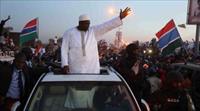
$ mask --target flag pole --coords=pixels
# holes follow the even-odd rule
[[[182,41],[182,37],[181,40],[182,44],[181,42],[181,49],[182,47],[188,56],[188,52],[186,48],[183,40]],[[186,27],[186,25],[184,24],[179,24],[178,27],[183,28],[185,29]]]
[[[37,35],[37,39],[39,39],[39,17],[35,18],[37,19],[37,26],[36,24],[37,29],[36,29],[38,37]]]

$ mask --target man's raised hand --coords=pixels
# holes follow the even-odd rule
[[[128,7],[125,8],[127,9],[122,10],[121,8],[120,11],[120,18],[121,20],[127,16],[128,14],[129,16],[129,12],[132,10]]]

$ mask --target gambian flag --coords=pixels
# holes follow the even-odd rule
[[[29,41],[34,40],[36,38],[38,38],[38,18],[36,18],[32,20],[27,23],[24,27],[20,35],[20,41],[19,42],[21,47],[24,43],[25,43]]]
[[[169,21],[160,31],[156,33],[157,38],[158,38],[159,49],[161,50],[161,55],[165,56],[170,54],[174,53],[175,49],[181,46],[182,44],[182,40],[178,31],[173,20],[173,19]]]

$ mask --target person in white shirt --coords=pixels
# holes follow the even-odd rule
[[[79,25],[66,31],[63,36],[63,39],[61,49],[61,64],[63,68],[63,73],[99,73],[100,71],[99,57],[98,53],[97,40],[100,36],[113,29],[122,25],[122,19],[126,17],[129,13],[131,10],[128,7],[122,11],[121,9],[119,16],[113,19],[102,24],[90,27],[89,28],[90,22],[90,18],[86,15],[81,15],[79,18]]]

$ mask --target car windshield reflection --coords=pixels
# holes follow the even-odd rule
[[[99,82],[94,83],[82,82],[75,82],[71,83],[44,83],[40,85],[34,93],[30,103],[28,105],[27,109],[24,110],[27,111],[136,111],[135,103],[133,103],[133,99],[130,94],[130,93],[125,85],[121,83],[117,82],[118,83],[104,82],[105,83]]]

